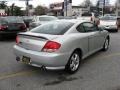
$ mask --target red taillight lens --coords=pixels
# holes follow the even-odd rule
[[[19,38],[20,37],[16,36],[16,44],[19,44]]]
[[[4,26],[0,25],[0,30],[4,30],[8,27],[6,26]]]
[[[42,51],[47,52],[54,52],[60,48],[61,46],[61,44],[53,41],[48,41],[43,48]]]
[[[26,30],[27,28],[25,24],[21,24],[20,27],[22,30]]]

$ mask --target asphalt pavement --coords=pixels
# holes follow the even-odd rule
[[[13,45],[15,44],[15,40],[13,39],[6,39],[2,41],[0,41],[0,90],[120,90],[120,31],[117,33],[110,33],[111,37],[110,47],[108,51],[105,52],[101,51],[100,51],[84,60],[82,63],[78,72],[74,74],[70,75],[65,72],[62,70],[50,71],[52,70],[46,70],[39,68],[30,66],[16,61],[13,52]]]

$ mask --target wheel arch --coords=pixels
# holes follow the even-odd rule
[[[80,57],[82,60],[83,53],[81,48],[76,48],[75,50],[74,48],[73,54],[75,51],[79,52]]]

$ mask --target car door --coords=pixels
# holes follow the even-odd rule
[[[100,46],[100,41],[101,41],[99,37],[100,35],[99,34],[99,30],[97,30],[97,28],[93,23],[89,22],[85,22],[84,24],[83,22],[83,26],[85,30],[86,34],[90,35],[88,36],[88,40],[89,52],[89,54],[90,54],[95,52]]]
[[[89,50],[88,42],[88,38],[89,34],[86,33],[84,29],[82,22],[81,24],[79,24],[76,28],[76,29],[79,33],[80,39],[81,37],[81,33],[84,37],[82,37],[83,38],[78,40],[78,41],[80,45],[82,45],[81,49],[82,48],[83,57],[84,57],[88,56]]]
[[[95,49],[96,51],[102,48],[104,43],[105,39],[104,31],[101,29],[99,29],[96,25],[94,29],[95,29],[95,36],[94,34],[95,38],[95,42],[94,40],[95,45]]]

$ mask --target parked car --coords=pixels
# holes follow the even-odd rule
[[[103,50],[107,50],[109,47],[110,37],[108,31],[102,29],[98,27],[94,24],[90,22],[81,21],[77,20],[58,20],[60,21],[55,21],[44,24],[39,26],[40,27],[35,28],[30,31],[23,33],[19,33],[16,39],[16,45],[14,45],[14,52],[16,56],[16,60],[33,66],[40,67],[44,67],[47,69],[64,69],[68,72],[71,73],[75,73],[79,68],[81,60],[84,59],[90,55],[102,49]]]
[[[78,17],[74,16],[59,16],[56,18],[61,19],[76,19]]]
[[[54,16],[51,16],[43,15],[41,16],[35,16],[33,19],[33,21],[34,22],[30,23],[30,29],[34,28],[42,24],[44,24],[51,21],[58,20],[58,18]]]
[[[118,32],[118,28],[116,24],[117,20],[117,17],[113,16],[104,16],[100,17],[100,25],[105,29],[109,31],[113,31]]]
[[[15,35],[19,32],[25,32],[26,30],[26,26],[22,19],[18,17],[0,17],[0,38],[1,40],[3,36],[14,35]]]
[[[100,23],[100,20],[97,14],[93,13],[92,12],[91,16],[82,16],[80,18],[80,16],[76,18],[80,20],[85,20],[90,21],[96,24],[97,25],[101,24]]]
[[[89,16],[80,16],[82,17],[77,17],[77,19],[81,20],[84,21],[82,20],[91,21],[91,17]]]

